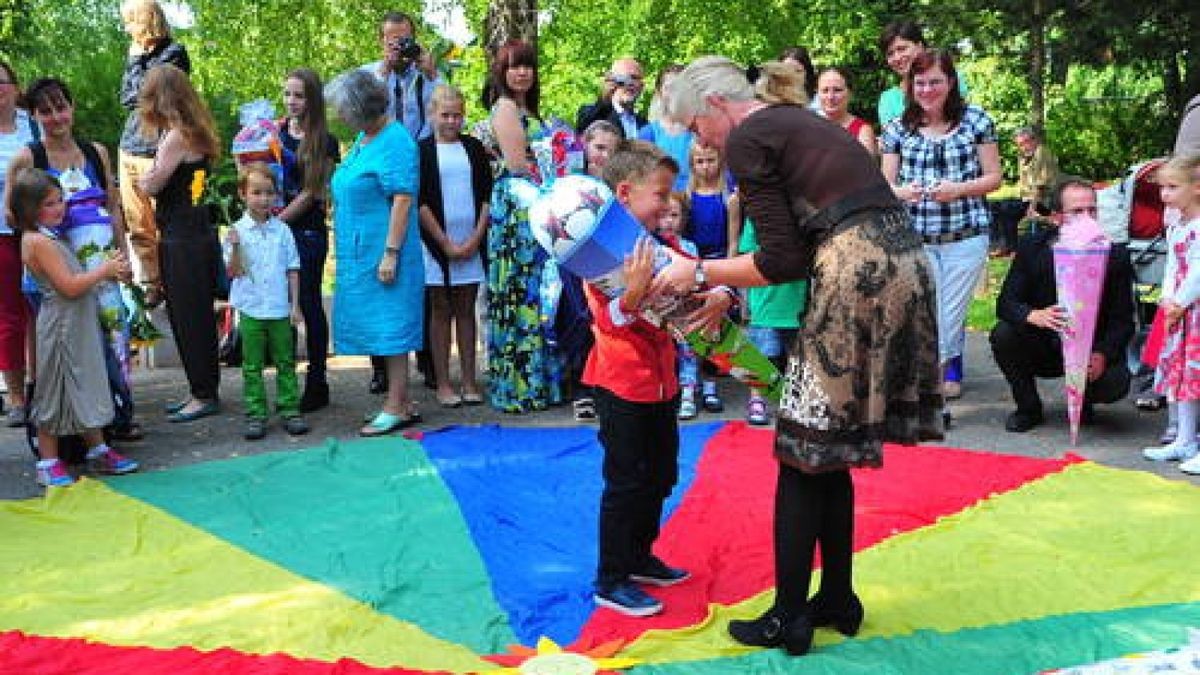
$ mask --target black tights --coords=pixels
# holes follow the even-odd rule
[[[852,567],[854,516],[854,490],[849,470],[843,470],[817,474],[809,474],[780,463],[775,502],[774,537],[776,574],[776,594],[775,607],[791,617],[806,613],[816,543],[820,542],[823,566],[819,592],[824,600],[835,605],[849,601],[852,593]]]

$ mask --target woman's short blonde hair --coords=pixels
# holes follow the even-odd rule
[[[170,38],[171,34],[170,27],[163,9],[157,0],[126,0],[121,4],[120,12],[123,20],[134,25],[135,29],[131,33],[131,38],[140,43],[151,42]]]
[[[706,97],[717,96],[733,101],[757,99],[769,104],[790,104],[803,105],[807,103],[803,77],[796,68],[778,61],[768,62],[749,71],[728,58],[717,56],[706,56],[696,59],[667,83],[664,100],[664,113],[676,122],[687,123],[694,115],[705,114],[709,108]]]

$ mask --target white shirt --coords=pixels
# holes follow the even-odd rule
[[[375,61],[359,68],[371,73],[386,86],[389,102],[388,111],[392,118],[399,121],[407,129],[414,140],[421,140],[431,135],[433,131],[432,123],[422,106],[427,108],[435,88],[443,82],[440,76],[430,81],[413,63],[403,72],[389,71],[386,78],[381,76],[383,61]],[[420,97],[417,94],[416,87],[419,81],[421,85]],[[397,92],[401,94],[398,101]]]
[[[460,246],[473,234],[477,221],[473,195],[472,173],[469,159],[461,142],[436,144],[442,197],[445,234],[450,241]],[[472,258],[447,261],[451,285],[480,284],[484,278],[481,255],[477,252]],[[443,286],[445,282],[442,269],[423,243],[423,251],[425,259],[425,285],[430,286]]]
[[[32,131],[33,121],[25,110],[18,108],[15,112],[15,130],[10,133],[0,133],[0,194],[3,194],[6,177],[6,171],[4,171],[13,155],[34,139]],[[0,235],[12,235],[14,230],[5,222],[5,210],[0,208]]]
[[[260,225],[247,214],[233,225],[240,240],[239,251],[243,272],[241,276],[232,278],[230,289],[230,304],[239,311],[255,319],[263,320],[288,318],[291,308],[289,295],[288,272],[300,270],[300,261],[292,232],[285,223],[273,216]],[[233,250],[227,237],[223,247],[227,266],[229,267]]]

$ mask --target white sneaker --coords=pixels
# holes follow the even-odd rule
[[[1173,461],[1188,460],[1197,456],[1198,448],[1196,442],[1191,443],[1181,444],[1173,443],[1162,446],[1148,447],[1143,450],[1143,455],[1146,459],[1154,461]]]
[[[1191,459],[1180,463],[1178,468],[1185,473],[1195,475],[1200,475],[1200,454]]]

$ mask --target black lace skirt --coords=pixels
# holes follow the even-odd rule
[[[943,438],[941,387],[934,282],[922,244],[902,210],[866,210],[850,215],[815,251],[808,312],[789,358],[774,450],[778,460],[811,473],[855,467],[881,467],[883,441],[906,444]]]

